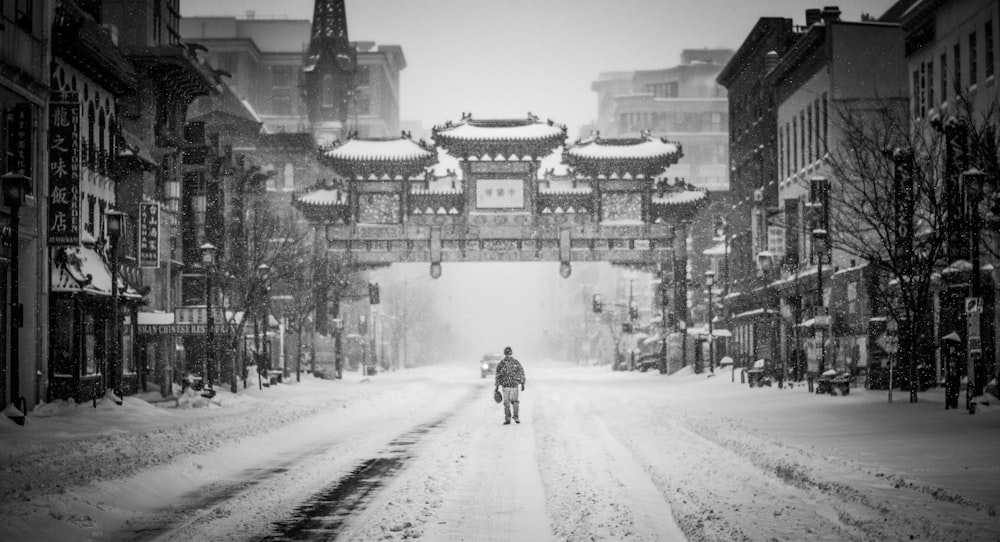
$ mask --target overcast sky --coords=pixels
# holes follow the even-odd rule
[[[470,110],[476,118],[522,116],[529,112],[568,125],[570,136],[576,138],[580,126],[596,118],[597,100],[589,86],[604,71],[666,68],[677,64],[682,48],[738,48],[760,16],[783,16],[803,25],[805,8],[838,4],[845,20],[858,20],[863,12],[881,15],[894,0],[847,0],[810,3],[794,0],[347,0],[348,30],[351,40],[402,46],[408,65],[401,75],[401,119],[421,121],[425,128],[458,118]],[[244,16],[249,9],[259,18],[311,19],[314,0],[181,0],[182,16],[225,15]]]

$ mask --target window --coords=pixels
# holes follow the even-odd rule
[[[823,122],[822,126],[823,134],[823,148],[824,154],[828,152],[829,131],[828,130],[828,95],[825,91],[822,96],[822,116]]]
[[[294,66],[271,66],[272,82],[272,88],[292,88],[296,81],[295,82]]]
[[[927,93],[926,106],[929,109],[935,108],[936,103],[934,93],[934,66],[932,61],[928,61],[926,66],[926,89]]]
[[[813,112],[812,105],[811,102],[807,108],[807,118],[806,129],[808,138],[807,143],[807,162],[811,163],[814,160],[813,155],[814,151],[813,138],[813,134],[814,130],[813,125]]]
[[[807,129],[805,123],[805,111],[801,110],[799,114],[799,121],[798,126],[799,130],[797,136],[799,139],[799,150],[798,169],[801,169],[805,167],[806,155],[807,151],[806,146],[806,133]]]
[[[974,30],[969,36],[969,85],[971,87],[977,84],[978,67],[977,60],[978,62],[977,53],[977,35]]]
[[[813,106],[815,113],[815,124],[814,128],[815,132],[815,150],[816,158],[820,159],[823,153],[821,151],[823,143],[823,135],[821,131],[821,103],[818,97],[814,102]]]
[[[790,177],[791,175],[793,164],[793,149],[792,128],[790,123],[786,123],[785,128],[785,140],[786,159],[785,161],[786,169],[785,178]]]
[[[919,82],[920,84],[918,101],[920,105],[919,117],[926,117],[927,104],[923,101],[926,94],[927,79],[926,74],[926,64],[922,63],[920,65],[920,75]]]
[[[984,26],[984,39],[985,57],[984,62],[985,74],[987,78],[994,76],[995,64],[995,50],[993,26],[992,20],[988,20]]]
[[[276,95],[272,97],[272,109],[271,114],[281,116],[289,116],[293,115],[292,108],[292,102],[290,97],[286,95]]]
[[[779,175],[783,178],[785,178],[784,171],[785,173],[785,145],[786,143],[784,135],[784,130],[780,129],[778,131],[778,145]]]
[[[323,107],[334,107],[335,103],[333,77],[329,74],[325,74],[322,79],[322,86],[321,90],[322,104]]]
[[[919,70],[914,70],[912,76],[911,96],[912,110],[912,116],[916,118],[920,117],[920,101],[919,80],[920,82]]]
[[[287,163],[284,165],[283,176],[283,182],[278,188],[294,188],[294,167],[292,163]]]
[[[370,83],[370,67],[366,65],[357,65],[356,70],[355,78],[357,86],[368,86]]]
[[[947,102],[947,53],[943,52],[940,56],[940,69],[939,74],[940,81],[941,99],[942,103]]]
[[[790,174],[799,170],[799,147],[798,143],[799,139],[798,134],[797,119],[793,117],[791,126],[792,142],[792,158]]]
[[[33,33],[34,9],[34,0],[15,0],[14,4],[15,8],[14,15],[14,20],[15,24],[28,33]]]
[[[956,96],[961,94],[962,79],[961,76],[961,54],[960,43],[956,43],[953,48],[954,56],[954,78],[953,82]]]
[[[159,44],[162,34],[162,4],[161,0],[154,0],[153,5],[153,13],[152,34],[154,43]]]

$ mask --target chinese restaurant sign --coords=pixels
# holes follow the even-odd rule
[[[28,103],[18,103],[7,112],[6,126],[8,135],[7,149],[8,161],[8,170],[2,173],[14,172],[19,173],[31,178],[33,173],[32,166],[32,106]]]
[[[48,242],[50,246],[80,245],[80,200],[79,196],[80,166],[79,138],[80,132],[80,107],[76,93],[54,93],[49,106],[49,207]]]
[[[154,202],[141,202],[139,208],[139,268],[159,268],[159,205]]]

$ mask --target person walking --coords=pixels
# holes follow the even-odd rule
[[[513,404],[513,420],[519,424],[519,385],[522,392],[525,387],[525,376],[523,368],[518,360],[512,357],[512,350],[509,346],[504,349],[504,357],[496,367],[495,386],[499,391],[502,387],[505,418],[504,425],[510,424],[512,415],[511,406]]]

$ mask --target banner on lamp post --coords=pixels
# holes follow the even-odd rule
[[[33,106],[29,103],[22,102],[15,105],[9,109],[6,116],[7,146],[7,171],[2,173],[12,172],[19,173],[33,179]]]
[[[139,207],[139,263],[139,268],[159,268],[160,264],[159,237],[160,214],[159,204],[155,202],[140,202]]]

